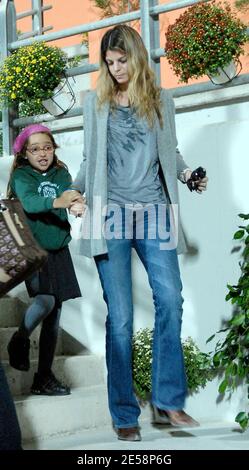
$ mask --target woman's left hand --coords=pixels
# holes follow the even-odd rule
[[[196,192],[200,194],[203,192],[201,191],[206,191],[207,187],[208,178],[207,176],[203,177],[205,178],[199,179],[199,181],[195,181],[195,185],[197,186]],[[192,170],[188,169],[184,171],[184,176],[185,184],[191,178]]]
[[[206,191],[207,187],[208,177],[205,177],[201,179],[197,182],[197,190],[196,188],[197,193],[201,194],[203,192],[201,191]]]

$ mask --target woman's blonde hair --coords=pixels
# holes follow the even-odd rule
[[[30,165],[26,158],[26,152],[28,144],[28,139],[27,139],[23,146],[22,150],[15,155],[10,171],[10,175],[9,180],[7,187],[7,196],[8,198],[15,197],[15,196],[12,192],[10,184],[12,175],[15,169],[24,167],[28,165]],[[67,165],[65,163],[58,159],[58,158],[55,153],[54,156],[53,161],[51,167],[62,168],[63,168],[67,169]],[[42,132],[45,134],[50,138],[54,148],[55,149],[59,147],[56,143],[52,134],[47,132]]]
[[[97,84],[97,93],[99,106],[102,106],[105,102],[109,102],[111,106],[115,106],[115,96],[120,88],[114,77],[110,74],[106,59],[106,54],[108,50],[125,52],[127,57],[129,81],[128,90],[128,95],[130,106],[134,107],[139,117],[145,117],[152,127],[156,114],[162,127],[162,121],[160,95],[160,88],[156,85],[154,71],[149,67],[148,58],[148,54],[141,37],[136,30],[126,25],[117,25],[105,33],[101,41],[100,58],[100,71]]]

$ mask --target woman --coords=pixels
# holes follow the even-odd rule
[[[176,244],[179,252],[184,251],[185,245],[181,227],[174,224],[178,202],[177,177],[185,184],[191,175],[191,171],[176,148],[176,142],[173,100],[167,91],[157,87],[154,75],[148,64],[148,55],[140,35],[129,26],[119,25],[105,32],[101,44],[100,71],[96,92],[88,92],[84,104],[84,158],[72,188],[86,194],[88,208],[87,225],[82,243],[83,254],[94,257],[100,278],[108,311],[106,326],[106,355],[108,374],[108,393],[110,413],[119,439],[135,441],[141,439],[138,424],[140,409],[133,391],[132,376],[132,354],[133,314],[131,272],[131,249],[135,248],[147,272],[150,285],[152,289],[155,308],[152,375],[152,402],[156,422],[167,423],[177,426],[191,426],[199,424],[183,411],[187,390],[180,336],[182,311],[181,283],[176,250]],[[197,181],[198,193],[206,189],[207,177]],[[104,234],[101,230],[103,220],[105,224]]]

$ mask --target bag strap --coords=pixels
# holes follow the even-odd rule
[[[4,199],[4,195],[1,191],[0,194],[0,212],[2,212],[7,209],[7,208],[3,200]]]

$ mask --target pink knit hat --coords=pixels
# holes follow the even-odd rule
[[[52,135],[50,129],[40,124],[33,124],[24,128],[16,138],[14,142],[13,147],[14,154],[20,153],[21,152],[26,141],[32,134],[39,133],[48,133]]]

